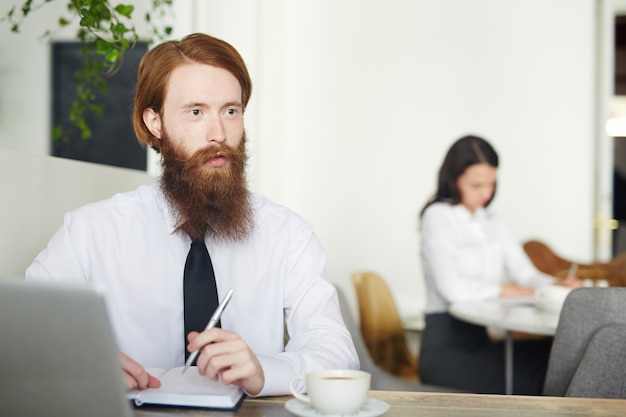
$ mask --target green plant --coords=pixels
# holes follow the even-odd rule
[[[109,78],[115,75],[123,63],[124,52],[135,46],[139,39],[133,19],[134,5],[114,4],[107,0],[23,0],[20,6],[14,5],[0,18],[0,22],[9,22],[11,32],[19,33],[24,19],[32,13],[54,1],[63,1],[67,3],[67,16],[58,17],[55,29],[45,31],[40,38],[45,41],[51,41],[57,31],[78,21],[77,38],[81,44],[81,53],[83,57],[83,66],[75,75],[78,82],[75,99],[70,110],[69,119],[72,125],[79,130],[82,138],[90,138],[92,133],[85,117],[89,112],[101,118],[104,112],[103,105],[97,102],[97,91],[106,95]],[[173,31],[170,26],[158,23],[170,12],[173,0],[151,0],[151,9],[144,17],[150,31],[149,39],[144,40],[149,44],[166,38]],[[68,137],[69,128],[58,125],[53,130],[52,135],[55,140]]]

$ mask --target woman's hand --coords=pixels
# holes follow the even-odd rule
[[[518,297],[533,296],[535,291],[531,288],[512,283],[503,283],[499,285],[501,288],[500,293],[500,297]]]
[[[583,282],[579,278],[573,277],[575,278],[566,278],[556,282],[557,285],[561,285],[572,288],[578,288],[583,286]]]

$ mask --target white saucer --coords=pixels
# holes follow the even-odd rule
[[[321,416],[330,417],[340,417],[337,415],[325,415],[316,410],[311,404],[303,402],[295,398],[287,401],[285,404],[286,409],[296,415],[302,417],[317,417]],[[359,417],[374,417],[379,416],[386,412],[389,408],[389,405],[385,402],[377,399],[370,398],[361,410],[354,414],[350,414],[350,416]]]

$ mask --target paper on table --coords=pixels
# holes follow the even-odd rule
[[[525,305],[532,306],[535,304],[535,300],[534,296],[528,296],[524,297],[521,296],[517,297],[502,297],[498,299],[500,300],[502,305],[514,306],[517,305]]]

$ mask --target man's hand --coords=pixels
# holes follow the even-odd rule
[[[213,380],[217,380],[221,377],[222,383],[226,385],[233,384],[239,386],[251,395],[257,395],[264,386],[264,373],[256,356],[238,334],[219,328],[214,328],[201,333],[191,332],[188,336],[189,344],[187,349],[191,352],[202,349],[196,363],[200,374],[205,375]]]
[[[118,352],[118,355],[124,376],[124,380],[127,390],[151,388],[158,388],[161,384],[159,380],[146,372],[145,368],[133,360],[122,352]]]

